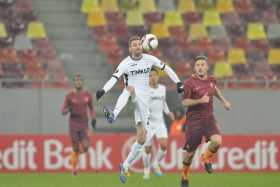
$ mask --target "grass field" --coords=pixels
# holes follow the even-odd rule
[[[165,174],[163,178],[159,178],[152,174],[150,181],[142,181],[142,174],[133,174],[128,178],[127,183],[124,184],[119,181],[119,175],[116,173],[112,174],[104,173],[81,173],[76,177],[71,177],[71,175],[67,173],[60,174],[50,173],[45,174],[42,173],[38,174],[0,174],[0,186],[3,187],[180,187],[180,173]],[[248,173],[236,174],[231,174],[215,173],[210,175],[208,174],[193,173],[191,176],[190,187],[263,187],[261,186],[270,187],[280,187],[280,173],[268,174],[252,174]]]

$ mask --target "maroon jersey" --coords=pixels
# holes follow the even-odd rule
[[[94,111],[93,104],[93,98],[91,93],[87,91],[80,92],[80,93],[73,90],[68,94],[66,95],[64,103],[61,111],[63,115],[64,115],[68,113],[68,109],[71,108],[70,117],[69,122],[70,126],[74,127],[83,128],[87,128],[88,126],[88,112],[87,108],[89,108],[89,112],[92,119],[96,117],[95,109]]]
[[[193,75],[184,83],[184,87],[185,93],[183,97],[183,101],[185,99],[200,99],[204,94],[208,93],[209,98],[209,102],[208,103],[200,104],[193,106],[188,107],[187,114],[188,123],[195,124],[195,122],[211,117],[213,114],[213,97],[215,93],[216,80],[214,76],[208,76],[208,78],[204,80],[200,79],[195,75]]]

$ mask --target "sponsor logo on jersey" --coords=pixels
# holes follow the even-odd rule
[[[133,70],[129,72],[133,75],[145,74],[150,72],[150,68],[145,68],[143,69]]]

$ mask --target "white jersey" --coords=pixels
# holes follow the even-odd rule
[[[151,128],[155,129],[157,126],[162,125],[160,126],[165,126],[165,125],[163,113],[164,111],[166,114],[170,112],[166,102],[166,88],[164,85],[158,84],[158,87],[156,88],[151,88],[150,86],[151,99],[149,107],[150,107],[150,122]]]
[[[134,87],[136,95],[140,94],[141,95],[149,95],[150,90],[149,83],[149,75],[150,71],[153,66],[163,69],[165,68],[165,64],[160,60],[156,57],[148,54],[142,54],[142,56],[139,60],[135,60],[131,58],[131,56],[126,57],[119,65],[113,76],[120,78],[121,74],[125,76],[125,81],[126,85],[130,85]]]

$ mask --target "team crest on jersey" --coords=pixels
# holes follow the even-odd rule
[[[210,85],[213,89],[214,86],[213,83],[210,83]]]

